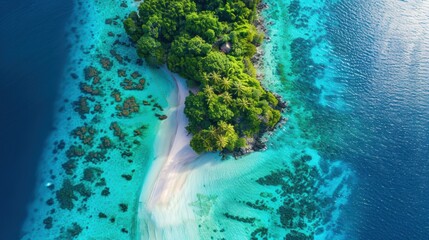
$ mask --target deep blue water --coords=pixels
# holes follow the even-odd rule
[[[73,7],[71,0],[53,1],[43,0],[39,1],[31,0],[1,1],[0,2],[0,128],[0,187],[1,191],[0,210],[0,239],[17,239],[23,222],[27,213],[27,206],[33,198],[34,185],[38,162],[43,149],[45,140],[51,130],[54,111],[53,107],[58,87],[67,57],[67,44],[65,36],[65,26]]]
[[[349,160],[357,174],[358,182],[349,207],[348,220],[351,224],[350,233],[360,239],[428,239],[429,232],[429,72],[429,1],[406,1],[388,0],[368,1],[360,0],[348,1],[344,0],[330,7],[331,20],[328,34],[335,48],[335,53],[343,61],[336,67],[339,73],[338,80],[347,86],[344,95],[352,110],[348,115],[348,127],[343,129],[344,135],[341,143],[344,159]]]

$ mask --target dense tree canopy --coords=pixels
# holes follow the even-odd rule
[[[188,131],[193,134],[191,145],[196,152],[215,151],[233,151],[245,146],[247,141],[267,130],[273,128],[280,119],[280,113],[277,107],[278,101],[272,94],[261,87],[260,83],[256,78],[256,72],[250,59],[256,52],[256,47],[262,42],[263,34],[258,32],[253,23],[256,17],[256,6],[260,0],[145,0],[139,7],[138,13],[133,11],[124,22],[124,26],[131,40],[135,42],[138,55],[143,58],[150,64],[156,66],[166,64],[171,71],[176,72],[188,79],[190,84],[198,86],[199,91],[188,96],[185,103],[185,113],[189,120]]]

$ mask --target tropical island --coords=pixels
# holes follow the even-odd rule
[[[264,132],[272,130],[281,119],[280,111],[282,105],[274,94],[264,89],[259,82],[254,65],[257,48],[262,42],[264,38],[264,34],[258,31],[254,23],[257,18],[257,7],[261,0],[215,0],[211,1],[201,0],[146,0],[139,5],[138,12],[132,11],[124,22],[125,30],[135,45],[139,56],[145,59],[148,64],[157,67],[166,64],[170,71],[177,73],[187,79],[187,86],[197,90],[191,92],[186,99],[184,112],[189,120],[187,131],[193,135],[190,144],[196,153],[215,151],[225,153],[237,153],[260,149],[260,138]]]

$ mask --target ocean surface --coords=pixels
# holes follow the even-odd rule
[[[28,213],[27,206],[35,197],[34,191],[40,157],[44,148],[44,142],[52,130],[54,111],[54,103],[58,93],[58,87],[62,79],[62,72],[67,59],[67,44],[65,34],[65,27],[72,12],[72,0],[48,1],[44,0],[38,1],[29,0],[7,1],[1,0],[0,5],[0,122],[0,187],[1,191],[0,208],[0,239],[18,239],[24,221]]]
[[[265,87],[281,95],[289,104],[284,114],[286,121],[275,131],[265,136],[269,149],[237,159],[221,160],[217,154],[206,154],[183,166],[185,176],[180,193],[173,197],[175,206],[163,212],[145,212],[145,203],[138,200],[148,172],[158,159],[154,144],[161,124],[160,115],[168,114],[172,108],[171,99],[177,89],[169,73],[162,69],[152,69],[139,60],[122,27],[122,19],[138,5],[135,1],[29,1],[1,2],[0,13],[1,144],[1,239],[148,239],[154,226],[158,239],[324,239],[427,239],[429,230],[429,1],[369,0],[316,1],[298,0],[264,1],[269,6],[262,11],[267,30],[259,72],[264,74],[262,82]],[[148,218],[139,218],[137,212],[144,212]]]

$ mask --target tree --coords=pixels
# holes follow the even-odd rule
[[[165,60],[165,52],[163,47],[162,46],[161,42],[158,41],[152,37],[148,36],[142,36],[137,42],[137,47],[138,51],[137,52],[140,57],[144,57],[147,61],[149,64],[158,66],[162,64]]]
[[[145,0],[139,5],[138,12],[132,12],[123,22],[125,30],[130,38],[135,44],[138,55],[151,65],[158,66],[166,63],[168,68],[186,78],[189,84],[195,85],[198,90],[196,94],[190,93],[185,102],[185,113],[189,121],[187,128],[188,132],[192,134],[191,146],[196,152],[215,151],[233,151],[246,145],[246,138],[272,127],[278,122],[281,116],[277,109],[278,101],[272,93],[264,90],[256,77],[256,71],[251,60],[256,51],[256,46],[260,44],[263,39],[263,34],[259,33],[253,23],[256,16],[256,5],[260,0]],[[230,44],[230,50],[226,53],[220,51],[220,46],[226,43]]]

